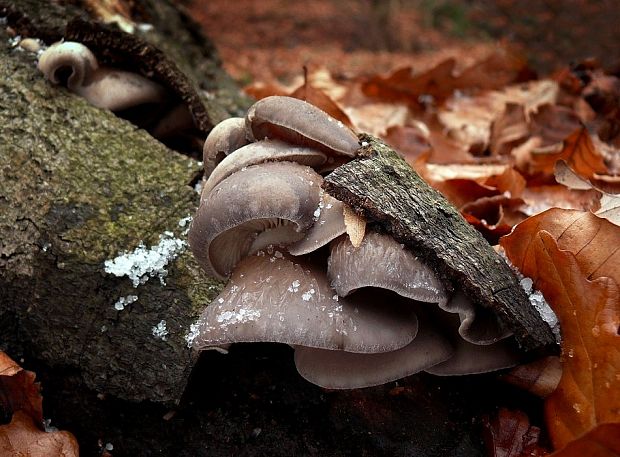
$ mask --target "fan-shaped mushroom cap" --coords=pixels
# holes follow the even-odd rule
[[[490,345],[479,345],[473,344],[460,338],[454,340],[454,346],[455,352],[450,358],[443,362],[426,369],[428,373],[441,376],[475,374],[485,373],[515,366],[519,363],[519,359],[516,353],[509,343],[505,341],[501,341]]]
[[[319,206],[315,212],[315,222],[306,234],[304,238],[288,247],[287,250],[292,254],[297,256],[309,253],[323,246],[346,232],[346,228],[343,215],[344,207],[343,203],[324,192],[321,195]]]
[[[38,68],[44,74],[45,78],[55,84],[62,84],[66,83],[71,90],[75,87],[88,83],[91,76],[98,68],[98,63],[93,53],[85,46],[80,43],[74,42],[63,42],[53,44],[42,53],[38,62]]]
[[[221,182],[203,198],[189,231],[189,244],[199,264],[208,272],[221,279],[227,277],[240,259],[269,245],[286,245],[299,240],[313,223],[313,213],[319,204],[321,177],[309,167],[289,162],[275,162],[249,167],[233,174]]]
[[[245,119],[233,117],[225,120],[214,126],[204,143],[203,150],[203,159],[205,174],[208,177],[214,169],[227,155],[250,142],[246,136]]]
[[[449,342],[428,323],[424,320],[419,323],[418,333],[411,343],[398,350],[381,353],[366,354],[302,347],[295,347],[295,361],[298,372],[308,381],[325,388],[336,389],[348,389],[368,387],[382,384],[405,377],[426,369],[447,359],[452,355],[453,350]]]
[[[465,295],[462,291],[458,291],[448,302],[438,305],[444,310],[449,312],[458,314],[460,319],[460,324],[458,328],[458,332],[463,339],[476,345],[488,345],[503,339],[513,334],[509,330],[504,329],[496,315],[491,311],[479,306],[475,306]]]
[[[52,45],[41,55],[38,66],[48,80],[56,84],[62,84],[66,78],[67,87],[73,92],[83,97],[95,106],[114,111],[124,110],[141,104],[162,102],[166,97],[166,91],[162,86],[138,74],[125,71],[99,67],[96,59],[92,52],[85,46],[76,42],[64,42]]]
[[[251,107],[246,116],[246,127],[251,140],[260,140],[266,138],[279,139],[292,144],[312,147],[328,153],[344,155],[353,157],[359,147],[358,138],[350,129],[318,108],[302,100],[283,96],[271,96],[260,100]]]
[[[445,303],[447,299],[446,292],[441,282],[431,270],[402,245],[395,241],[391,236],[374,232],[370,232],[365,235],[360,248],[355,248],[351,243],[348,237],[343,237],[337,240],[332,244],[330,257],[328,263],[328,275],[334,288],[340,296],[345,296],[362,287],[376,287],[391,290],[405,297],[420,301],[436,303]]]
[[[276,250],[269,254],[247,257],[237,265],[227,286],[215,301],[206,308],[198,322],[198,334],[193,343],[195,348],[239,342],[273,342],[358,352],[375,352],[390,351],[405,346],[413,340],[417,331],[417,320],[412,310],[406,306],[381,308],[368,299],[364,302],[338,298],[329,286],[325,273],[308,262],[294,263]]]
[[[310,148],[290,145],[278,140],[264,140],[245,145],[232,152],[221,161],[215,168],[209,177],[203,188],[203,194],[206,195],[220,182],[237,171],[249,166],[258,164],[269,161],[286,161],[293,162],[315,168],[319,167],[326,162],[327,158],[324,153]]]

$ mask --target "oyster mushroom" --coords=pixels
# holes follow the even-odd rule
[[[200,265],[208,272],[218,278],[225,279],[239,260],[270,245],[286,245],[299,240],[313,223],[313,214],[319,203],[321,176],[308,167],[289,162],[275,162],[248,167],[237,172],[222,181],[203,197],[197,213],[192,222],[189,233],[189,244]]]
[[[288,143],[304,146],[309,146],[332,155],[339,155],[354,157],[359,147],[358,137],[346,126],[318,108],[304,101],[290,97],[278,96],[271,96],[260,100],[251,107],[246,116],[246,125],[248,137],[252,140],[260,140],[266,138],[279,139]]]
[[[160,85],[138,74],[106,67],[100,67],[94,55],[86,46],[76,42],[61,42],[51,46],[40,55],[38,66],[48,80],[55,84],[66,84],[69,90],[83,97],[95,106],[114,111],[122,111],[140,105],[152,103],[162,103],[166,98],[166,90]]]
[[[226,288],[203,313],[198,322],[198,335],[193,342],[193,347],[200,348],[238,342],[276,342],[294,345],[353,352],[383,352],[396,350],[409,344],[416,336],[418,324],[415,314],[409,306],[376,307],[372,297],[356,300],[338,298],[330,287],[324,272],[305,259],[289,259],[275,249],[271,255],[264,252],[244,259],[237,265]]]
[[[310,148],[299,146],[293,146],[277,140],[263,140],[243,146],[233,151],[222,160],[215,168],[210,175],[203,188],[203,193],[208,194],[218,184],[223,180],[237,171],[249,166],[267,162],[284,161],[293,162],[314,168],[318,168],[327,161],[327,157],[321,152]]]
[[[203,150],[203,163],[206,176],[209,176],[219,163],[229,154],[250,142],[246,134],[245,119],[233,117],[225,120],[214,126],[204,143]]]

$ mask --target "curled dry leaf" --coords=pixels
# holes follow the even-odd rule
[[[618,333],[620,322],[620,292],[617,282],[610,277],[599,277],[607,261],[600,262],[600,258],[593,262],[591,256],[582,256],[580,260],[570,252],[560,250],[552,234],[542,229],[528,233],[521,231],[511,235],[511,242],[507,245],[502,243],[510,260],[517,265],[523,274],[532,278],[537,289],[541,290],[560,320],[563,338],[562,349],[563,372],[558,388],[546,400],[545,409],[548,428],[555,449],[559,449],[588,432],[600,423],[620,422],[620,381],[617,374],[620,370],[620,337]],[[590,266],[595,271],[588,274],[580,265]],[[576,248],[580,255],[588,248],[589,244],[582,249]],[[598,248],[609,250],[609,244],[603,244]],[[525,249],[513,249],[520,243]],[[598,253],[595,249],[592,257],[597,258]],[[587,277],[598,276],[592,282]],[[620,269],[615,269],[615,275],[619,275]]]
[[[47,432],[40,430],[35,424],[30,416],[21,410],[14,413],[11,423],[7,425],[0,426],[0,455],[5,456],[46,457],[79,457],[79,449],[76,439],[68,432],[63,431]]]
[[[490,419],[486,417],[483,422],[484,439],[488,454],[493,457],[509,457],[542,456],[548,454],[538,444],[540,429],[530,425],[529,419],[526,414],[520,411],[511,411],[505,408],[498,410],[497,416]]]
[[[542,398],[549,396],[557,387],[560,381],[562,373],[562,367],[560,358],[556,356],[548,356],[530,363],[520,365],[509,371],[506,375],[502,376],[503,380],[518,387]]]
[[[39,383],[35,383],[35,373],[24,370],[4,353],[0,351],[0,402],[4,410],[15,411],[22,410],[32,418],[36,423],[42,423],[43,418],[42,413],[42,400]]]

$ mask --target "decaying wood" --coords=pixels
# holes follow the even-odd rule
[[[0,14],[7,22],[0,29],[0,335],[0,347],[18,360],[22,358],[73,372],[92,390],[132,401],[149,400],[171,405],[179,402],[197,357],[188,347],[186,338],[201,309],[215,297],[221,284],[204,275],[183,243],[189,217],[194,213],[199,197],[191,185],[201,170],[198,162],[165,147],[145,132],[107,111],[95,108],[63,88],[51,85],[36,68],[36,55],[16,46],[16,33],[36,38],[55,39],[72,30],[75,36],[93,29],[92,42],[100,36],[128,42],[137,53],[139,40],[121,31],[101,31],[103,26],[89,22],[71,6],[60,7],[56,2],[25,0],[0,2]],[[144,245],[147,250],[159,244],[161,236],[179,243],[179,249],[165,264],[167,274],[161,283],[157,275],[136,287],[127,276],[118,277],[106,271],[105,262]],[[177,67],[191,66],[201,46],[180,26],[176,43],[172,37],[157,37],[162,41],[170,40],[179,57],[188,52]],[[205,127],[246,107],[229,112],[227,103],[217,104],[218,98],[203,107]],[[162,21],[175,22],[178,18],[171,7]],[[153,46],[143,43],[142,48],[148,55],[159,55]],[[121,310],[114,306],[123,297],[130,302]],[[144,60],[142,71],[148,73],[148,59]],[[177,68],[168,58],[165,68]],[[222,94],[226,92],[223,82],[219,87]],[[159,32],[150,31],[149,40]],[[191,83],[195,87],[204,80]]]
[[[440,193],[433,189],[401,158],[385,144],[369,135],[361,135],[362,147],[358,158],[338,168],[324,179],[324,188],[329,194],[351,206],[357,213],[377,222],[398,241],[404,244],[427,262],[453,289],[462,288],[472,300],[495,311],[504,325],[515,333],[516,340],[523,349],[529,351],[554,351],[557,346],[551,329],[532,306],[514,274],[503,258],[498,255],[482,236],[463,219],[459,213]]]

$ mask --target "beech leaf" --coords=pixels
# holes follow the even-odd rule
[[[43,419],[42,410],[42,398],[39,384],[35,382],[35,373],[23,369],[15,362],[4,353],[0,351],[0,402],[3,408],[12,412],[22,410],[32,418],[36,422],[41,423]]]
[[[620,424],[615,423],[613,424],[603,424],[599,425],[589,432],[571,443],[559,451],[553,453],[550,457],[616,457],[620,456]]]

